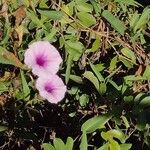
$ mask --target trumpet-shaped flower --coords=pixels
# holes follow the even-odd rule
[[[24,59],[25,64],[32,68],[32,72],[36,75],[40,76],[44,74],[46,75],[50,74],[51,75],[56,74],[59,69],[59,66],[62,61],[62,59],[59,53],[56,48],[47,41],[37,41],[39,42],[35,42],[29,46],[29,47],[26,51],[24,55],[25,57],[25,61]]]
[[[61,78],[60,78],[56,75],[52,75],[54,76],[41,76],[37,79],[36,83],[36,87],[39,91],[40,96],[52,103],[56,103],[55,104],[59,102],[64,98],[66,90],[66,87],[63,82]]]

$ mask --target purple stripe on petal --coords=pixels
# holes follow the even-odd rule
[[[54,88],[51,84],[47,83],[46,84],[44,88],[48,93],[52,93],[54,89]]]
[[[42,66],[40,67],[44,67],[47,61],[46,60],[44,56],[42,55],[40,55],[36,57],[36,61],[37,65]]]

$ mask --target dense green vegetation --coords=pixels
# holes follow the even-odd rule
[[[35,150],[55,150],[127,150],[131,149],[136,150],[146,150],[150,148],[150,85],[150,7],[145,7],[133,0],[59,0],[2,0],[0,14],[0,99],[0,149],[9,150]],[[41,98],[35,86],[37,78],[24,63],[24,54],[29,45],[35,41],[48,41],[57,48],[63,59],[58,75],[62,78],[67,87],[67,91],[64,99],[59,104],[52,104]]]

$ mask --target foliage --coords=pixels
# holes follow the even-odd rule
[[[85,150],[89,149],[98,150],[109,150],[150,149],[150,121],[149,117],[150,113],[150,86],[149,82],[150,78],[150,56],[149,51],[150,25],[149,21],[150,11],[149,7],[143,7],[134,0],[128,0],[124,1],[118,0],[61,0],[57,1],[39,0],[2,0],[0,14],[0,62],[1,66],[0,75],[0,105],[1,109],[0,122],[0,127],[1,149],[16,149],[20,146],[23,150],[32,148],[36,149],[53,150],[69,150],[76,149]],[[63,101],[57,105],[54,105],[42,100],[35,88],[36,77],[31,72],[24,64],[24,53],[30,43],[40,40],[46,40],[53,44],[59,51],[63,59],[63,63],[58,74],[63,77],[68,89],[65,97]]]

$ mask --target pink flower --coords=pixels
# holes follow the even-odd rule
[[[32,68],[32,72],[37,75],[39,76],[44,74],[49,75],[56,74],[59,69],[59,66],[62,61],[62,59],[59,53],[56,48],[47,41],[37,41],[39,42],[35,42],[29,46],[29,47],[26,51],[24,55],[25,57],[25,61],[24,59],[25,64]]]
[[[66,90],[66,87],[61,79],[62,78],[60,78],[56,75],[52,75],[54,76],[42,76],[37,79],[36,83],[36,87],[39,91],[40,96],[41,96],[49,101],[49,102],[54,103],[55,103],[55,104],[59,102],[64,98]]]

